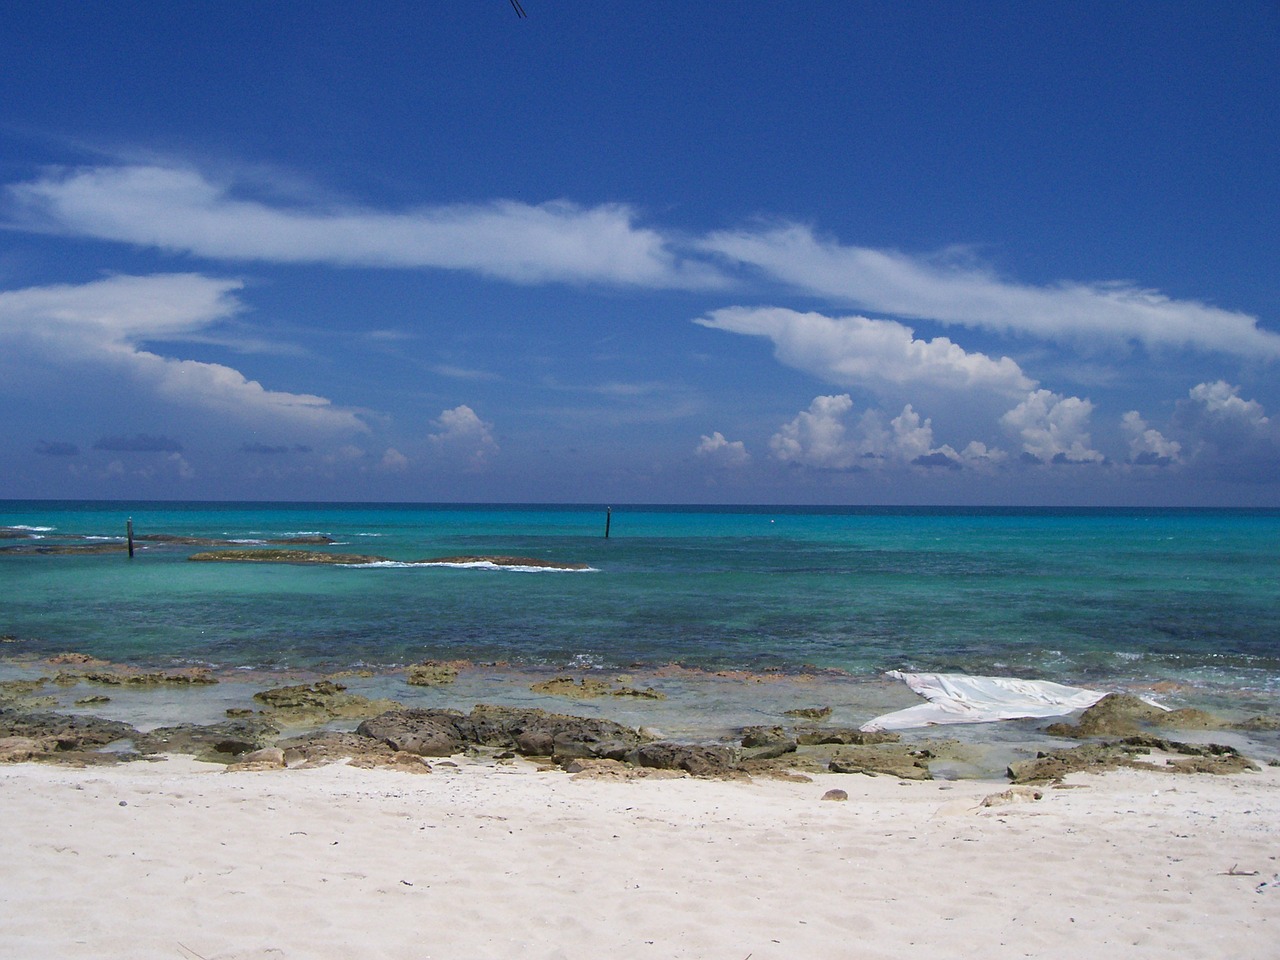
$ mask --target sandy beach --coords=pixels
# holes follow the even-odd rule
[[[809,782],[682,779],[594,780],[538,769],[526,761],[433,760],[430,775],[329,765],[316,768],[239,773],[181,756],[160,761],[85,768],[27,763],[0,768],[0,838],[7,864],[0,876],[0,955],[10,957],[117,958],[693,958],[1104,957],[1273,958],[1280,935],[1280,767],[1230,777],[1133,771],[1069,778],[1065,787],[1017,788],[1009,802],[999,781],[907,782],[891,777],[817,775]],[[847,801],[823,800],[831,788],[847,791]]]

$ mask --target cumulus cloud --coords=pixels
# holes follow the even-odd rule
[[[1280,359],[1280,334],[1260,328],[1256,317],[1190,300],[1179,300],[1126,283],[1090,283],[1064,282],[1049,286],[1033,286],[1004,280],[970,262],[916,257],[893,251],[846,245],[816,237],[811,229],[798,225],[784,225],[755,231],[726,231],[709,234],[700,247],[737,263],[748,265],[804,291],[849,303],[863,309],[910,319],[928,320],[1007,333],[1025,334],[1056,342],[1140,343],[1150,348],[1192,348],[1251,358]]]
[[[695,451],[698,456],[723,466],[734,467],[743,466],[751,460],[743,441],[728,441],[721,432],[715,431],[710,435],[702,435]]]
[[[444,410],[433,423],[440,431],[429,435],[430,441],[440,449],[462,454],[473,469],[483,467],[498,450],[498,446],[492,435],[492,424],[481,420],[471,407],[464,404],[451,409]]]
[[[1184,433],[1194,459],[1199,467],[1232,479],[1248,482],[1273,482],[1280,473],[1280,430],[1258,401],[1241,398],[1237,387],[1220,380],[1198,384],[1189,391],[1188,398],[1179,402],[1175,410],[1174,423]]]
[[[959,452],[948,444],[936,445],[931,419],[923,418],[908,403],[899,415],[886,422],[878,411],[867,410],[850,429],[845,419],[854,407],[851,396],[843,395],[815,397],[809,408],[781,427],[769,442],[774,457],[784,462],[820,469],[839,470],[865,470],[889,465],[955,469],[999,462],[1005,455],[974,440]]]
[[[924,385],[942,389],[990,391],[1007,396],[1023,395],[1035,385],[1009,357],[994,359],[983,354],[968,352],[944,336],[931,340],[916,339],[911,328],[897,322],[856,316],[835,318],[812,312],[803,313],[784,308],[732,307],[713,311],[696,323],[714,329],[769,338],[774,344],[776,357],[783,363],[839,386],[872,387],[890,385],[897,387]]]
[[[1160,431],[1149,426],[1137,410],[1125,412],[1121,421],[1122,432],[1128,437],[1129,453],[1129,463],[1140,466],[1168,466],[1178,462],[1181,449],[1179,441],[1167,439]]]
[[[7,192],[20,223],[32,229],[94,237],[221,259],[402,268],[439,268],[471,271],[517,283],[556,281],[595,282],[665,288],[703,288],[723,283],[717,271],[704,262],[681,260],[660,232],[636,226],[634,211],[619,203],[586,208],[563,200],[535,205],[511,201],[387,211],[351,206],[284,206],[236,195],[233,184],[215,183],[196,170],[176,166],[132,165],[90,167],[50,172],[35,181],[10,185]]]
[[[353,412],[334,407],[328,399],[318,396],[270,390],[227,365],[163,357],[140,346],[149,339],[180,339],[231,317],[241,309],[234,292],[243,286],[239,280],[215,279],[193,273],[147,276],[115,276],[84,284],[63,284],[0,292],[0,339],[11,352],[32,351],[60,365],[87,364],[124,375],[156,398],[253,422],[266,421],[294,427],[331,432],[365,431],[366,426]]]
[[[1091,447],[1091,439],[1088,429],[1093,406],[1089,400],[1076,397],[1065,397],[1041,388],[1030,393],[1025,400],[1001,418],[1002,425],[1019,438],[1024,456],[1045,463],[1100,463],[1105,461],[1104,455]]]
[[[409,465],[409,461],[407,457],[394,448],[388,448],[384,453],[379,464],[380,469],[387,472],[401,472],[407,469]]]

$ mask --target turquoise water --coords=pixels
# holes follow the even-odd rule
[[[336,567],[191,563],[196,546],[149,544],[134,557],[16,555],[29,540],[0,539],[0,629],[24,655],[72,650],[139,665],[208,664],[221,668],[336,670],[361,666],[389,668],[426,658],[468,659],[533,667],[635,669],[673,663],[712,670],[833,669],[868,678],[890,669],[1027,676],[1077,684],[1150,685],[1168,681],[1197,688],[1280,696],[1280,511],[709,508],[613,506],[610,539],[604,539],[605,507],[294,504],[0,502],[0,527],[34,528],[45,544],[83,537],[122,537],[130,516],[137,532],[249,540],[321,532],[338,542],[327,549],[407,561],[457,554],[502,554],[590,564],[590,572],[526,572],[422,566]]]

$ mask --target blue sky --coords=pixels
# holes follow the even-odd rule
[[[523,20],[506,0],[380,3],[10,3],[0,15],[0,497],[601,502],[1280,505],[1280,13],[1274,3],[635,3],[523,0]]]

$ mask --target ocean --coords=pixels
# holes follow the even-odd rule
[[[477,505],[0,501],[0,633],[9,664],[28,664],[68,649],[139,667],[210,666],[222,677],[289,678],[363,670],[365,686],[404,695],[403,667],[425,659],[473,661],[511,697],[529,675],[636,675],[670,696],[660,715],[677,726],[767,719],[798,700],[834,700],[850,723],[916,700],[882,675],[889,670],[1023,677],[1093,688],[1157,694],[1174,706],[1204,706],[1237,714],[1280,713],[1280,510],[723,507],[624,505]],[[136,534],[253,542],[323,535],[334,542],[308,549],[379,556],[387,562],[364,566],[198,563],[187,558],[211,546],[139,540],[136,553],[34,553],[55,545],[121,544],[130,519]],[[450,556],[499,556],[587,566],[583,571],[520,565],[431,565],[416,561]],[[485,696],[477,681],[444,695],[452,703]]]

